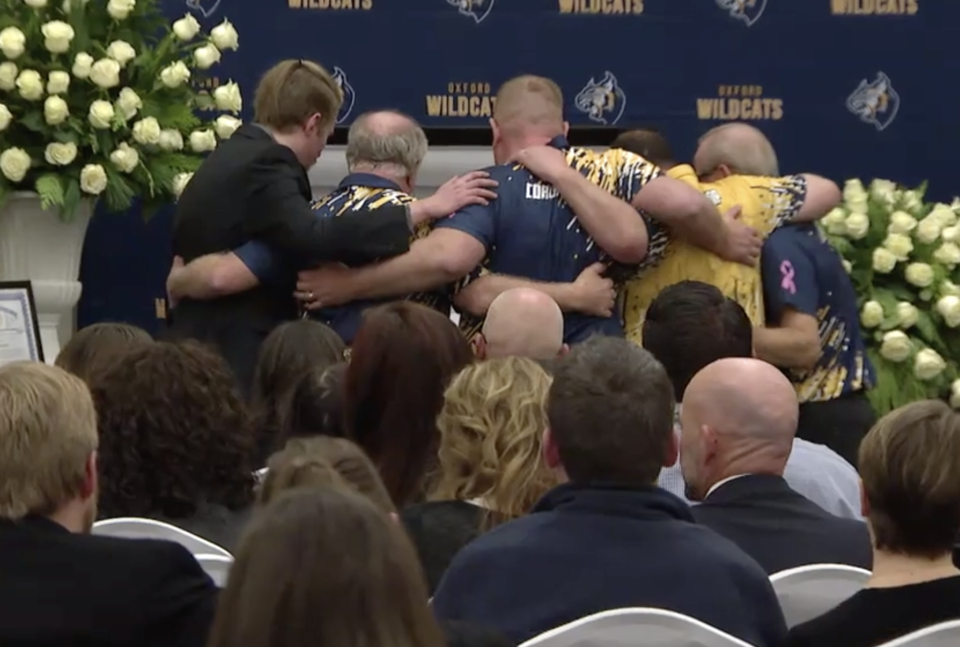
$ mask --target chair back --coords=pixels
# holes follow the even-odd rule
[[[953,620],[928,627],[881,645],[880,647],[955,647],[960,644],[960,620]]]
[[[232,557],[214,554],[199,554],[194,557],[218,588],[224,588],[227,583],[230,570],[234,561]]]
[[[92,534],[96,535],[118,537],[134,539],[158,539],[176,542],[182,545],[194,555],[207,554],[231,557],[229,551],[209,541],[171,524],[146,518],[125,517],[98,521],[93,525]]]
[[[521,647],[612,647],[703,647],[750,647],[747,643],[698,620],[676,612],[652,608],[627,608],[606,611],[583,618],[546,632],[523,643]]]
[[[788,627],[792,627],[817,617],[832,609],[862,589],[871,574],[869,571],[848,565],[834,564],[813,564],[786,570],[772,575],[770,579],[777,596]]]

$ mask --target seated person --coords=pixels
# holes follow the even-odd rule
[[[529,288],[515,288],[503,292],[492,301],[482,328],[470,342],[478,359],[491,359],[515,356],[541,360],[555,359],[567,351],[568,347],[563,341],[563,313],[555,301],[545,293]],[[597,276],[597,280],[610,282],[610,304],[612,309],[614,298],[612,281]]]

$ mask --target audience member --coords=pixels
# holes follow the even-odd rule
[[[148,332],[138,327],[121,323],[98,323],[83,328],[76,332],[56,357],[55,365],[79,377],[89,384],[92,376],[112,364],[115,360],[131,350],[154,341]]]
[[[823,616],[792,628],[784,647],[818,647],[829,645],[848,647],[874,647],[928,626],[960,618],[960,571],[952,564],[952,548],[960,521],[960,416],[942,401],[929,400],[911,403],[884,416],[865,437],[859,449],[859,464],[863,482],[863,511],[870,527],[874,548],[873,573],[865,588]]]
[[[448,380],[474,360],[469,345],[449,318],[423,305],[400,301],[368,309],[352,347],[345,387],[344,420],[348,434],[373,460],[395,504],[399,507],[421,498],[425,475],[431,468],[438,444],[436,418],[443,404],[443,393]]]
[[[720,359],[698,372],[687,387],[681,417],[682,429],[680,462],[690,498],[704,503],[692,509],[695,520],[733,541],[771,574],[804,565],[829,563],[846,564],[870,570],[872,563],[871,543],[865,522],[836,517],[789,487],[783,476],[796,431],[799,407],[792,384],[778,369],[760,360],[741,358]]]
[[[432,603],[439,617],[464,619],[497,629],[518,642],[594,612],[625,607],[655,607],[687,614],[759,647],[775,647],[787,630],[769,578],[757,564],[729,541],[694,523],[687,505],[654,486],[661,466],[676,462],[672,386],[662,366],[648,353],[621,339],[597,336],[575,347],[556,365],[547,408],[550,427],[545,436],[545,457],[549,466],[562,470],[570,482],[549,491],[529,515],[502,525],[476,539],[456,556]]]
[[[717,287],[696,281],[684,281],[665,288],[650,305],[643,328],[643,344],[664,366],[673,384],[677,405],[676,433],[680,434],[679,417],[685,389],[695,374],[714,361],[726,358],[748,358],[753,356],[751,323],[742,307],[722,294]],[[783,475],[789,487],[833,514],[852,519],[860,519],[859,476],[853,467],[828,447],[795,438]],[[659,486],[685,499],[685,486],[679,463],[661,470]]]
[[[334,365],[312,370],[302,377],[294,389],[290,409],[290,420],[281,434],[280,439],[285,445],[291,438],[321,436],[342,437],[345,433],[343,422],[343,394],[347,363],[343,362]]]
[[[490,303],[481,331],[476,334],[471,342],[478,359],[489,359],[514,356],[527,357],[539,360],[549,360],[567,351],[567,345],[563,343],[564,320],[562,311],[555,301],[545,293],[531,288],[512,288],[501,293]]]
[[[178,544],[153,540],[133,540],[89,535],[97,507],[97,440],[96,413],[88,389],[80,379],[60,369],[37,363],[14,363],[0,368],[0,591],[0,645],[36,647],[113,647],[202,647],[205,643],[216,603],[217,590],[187,550]]]
[[[542,436],[547,426],[545,402],[551,379],[537,363],[525,358],[511,357],[486,361],[466,367],[453,379],[445,394],[445,402],[436,423],[440,433],[439,469],[428,497],[429,502],[410,506],[402,510],[400,515],[417,549],[426,574],[430,591],[434,592],[455,554],[479,533],[527,513],[548,490],[559,483],[558,475],[546,466],[542,458]]]
[[[99,418],[101,487],[100,510],[102,517],[147,517],[172,523],[231,550],[246,520],[248,506],[253,502],[254,433],[231,371],[222,358],[195,342],[158,342],[129,353],[91,387]]]

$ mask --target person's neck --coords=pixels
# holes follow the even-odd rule
[[[350,174],[361,173],[371,175],[387,180],[396,184],[400,189],[406,193],[412,193],[413,188],[407,178],[399,178],[395,175],[372,166],[357,165],[348,169]]]
[[[952,554],[948,552],[936,558],[930,559],[923,557],[910,556],[879,549],[874,549],[872,574],[866,585],[867,588],[889,588],[922,583],[960,575],[960,571],[953,564]]]
[[[529,133],[507,138],[501,140],[500,145],[494,150],[495,160],[496,164],[503,164],[508,162],[521,151],[527,148],[548,145],[557,135],[549,135],[541,133]]]
[[[89,530],[86,526],[87,513],[85,505],[81,502],[73,501],[62,506],[46,518],[62,526],[70,532],[76,534],[84,534]]]
[[[308,164],[304,163],[304,156],[301,150],[301,142],[299,136],[294,133],[288,133],[280,132],[268,127],[264,126],[265,130],[271,135],[276,142],[292,150],[302,165],[307,168]]]

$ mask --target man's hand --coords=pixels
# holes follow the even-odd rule
[[[485,205],[498,197],[492,189],[498,186],[497,182],[489,178],[489,174],[483,171],[475,171],[461,176],[456,176],[445,183],[430,197],[410,204],[410,214],[413,224],[417,225],[425,221],[448,217],[465,206],[478,204]]]
[[[167,300],[171,308],[175,307],[179,300],[179,296],[176,292],[175,288],[177,279],[182,272],[185,265],[183,258],[175,255],[166,281]]]
[[[347,303],[353,299],[353,295],[349,291],[349,284],[348,280],[351,270],[342,264],[336,263],[327,263],[314,269],[304,270],[298,273],[298,279],[294,296],[308,311]]]
[[[520,151],[513,157],[512,161],[521,164],[529,170],[537,177],[544,181],[552,184],[564,173],[570,172],[571,168],[567,163],[565,152],[551,146],[544,145],[527,148]]]
[[[759,258],[763,242],[759,233],[754,229],[744,224],[739,220],[741,213],[741,207],[737,205],[725,212],[723,217],[727,230],[727,239],[724,252],[721,256],[726,260],[749,266],[754,266]]]
[[[617,297],[613,281],[602,276],[606,269],[605,264],[597,262],[584,269],[573,284],[576,293],[577,311],[596,316],[607,317],[612,316]]]

